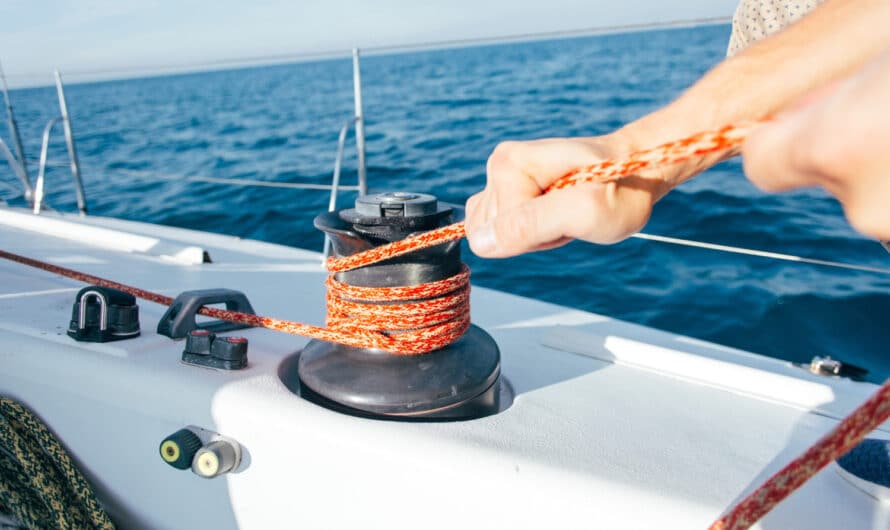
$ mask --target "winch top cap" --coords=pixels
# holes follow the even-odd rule
[[[427,216],[437,213],[438,205],[436,197],[429,194],[397,191],[371,194],[356,198],[355,209],[359,215],[370,217],[406,217]]]

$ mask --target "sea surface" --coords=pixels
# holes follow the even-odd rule
[[[329,183],[339,129],[352,113],[351,59],[341,59],[97,83],[69,84],[66,89],[91,213],[237,235],[320,251],[323,237],[312,228],[312,217],[327,207],[328,192],[233,187],[183,180],[188,176],[256,179],[280,182]],[[499,141],[561,136],[604,134],[669,102],[723,57],[730,27],[714,26],[366,56],[362,63],[370,187],[374,190],[408,190],[435,194],[442,200],[461,203],[485,185],[485,159]],[[890,374],[890,276],[751,257],[632,239],[609,247],[576,242],[559,249],[505,260],[481,260],[464,249],[475,283],[797,362],[808,362],[815,355],[828,355],[870,369],[868,380],[881,381]],[[657,204],[645,232],[676,237],[880,267],[890,267],[890,254],[849,228],[839,204],[818,189],[773,196],[758,191],[744,178],[739,160],[719,165],[678,188]],[[14,90],[11,94],[29,156],[38,155],[43,125],[59,112],[53,87]],[[74,211],[74,195],[67,170],[53,168],[48,175],[48,203],[60,211]],[[354,182],[356,162],[351,136],[344,168],[344,182]],[[64,142],[57,134],[50,150],[53,160],[65,161]],[[0,185],[0,197],[13,204],[24,204],[18,194]],[[0,183],[17,184],[6,165],[0,166]],[[349,205],[355,196],[345,193],[339,203]]]

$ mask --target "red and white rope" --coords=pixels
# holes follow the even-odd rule
[[[887,380],[872,396],[845,418],[833,429],[800,455],[771,477],[749,495],[740,501],[722,517],[710,526],[708,530],[743,530],[749,528],[817,473],[831,462],[844,455],[854,447],[868,434],[890,418],[890,380]]]

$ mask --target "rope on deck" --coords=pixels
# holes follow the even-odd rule
[[[17,402],[7,397],[0,397],[0,513],[8,514],[28,530],[57,529],[92,529],[113,530],[115,526],[99,502],[91,486],[60,442],[37,416]]]

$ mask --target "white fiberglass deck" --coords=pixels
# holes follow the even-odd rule
[[[20,399],[45,419],[80,462],[116,520],[125,528],[516,528],[703,529],[734,501],[802,451],[876,388],[872,385],[814,376],[781,362],[549,304],[480,288],[473,289],[473,321],[493,335],[501,349],[503,372],[517,395],[510,408],[492,417],[455,423],[406,423],[361,419],[329,411],[290,393],[278,379],[279,363],[308,340],[257,328],[236,333],[250,339],[249,369],[228,373],[181,364],[182,343],[154,333],[164,307],[140,300],[141,337],[107,344],[77,343],[65,335],[74,296],[82,284],[0,259],[0,392]],[[225,287],[244,291],[259,314],[319,324],[324,321],[323,272],[316,253],[204,233],[106,219],[46,216],[39,226],[25,211],[0,208],[0,248],[173,296],[184,290]],[[767,529],[887,528],[890,509],[850,485],[829,467],[760,524]],[[160,439],[186,425],[202,426],[238,440],[247,453],[239,472],[209,481],[168,466],[157,456]],[[81,222],[114,230],[71,240]],[[208,252],[214,263],[193,264],[200,248]],[[890,429],[874,434],[890,438]]]

